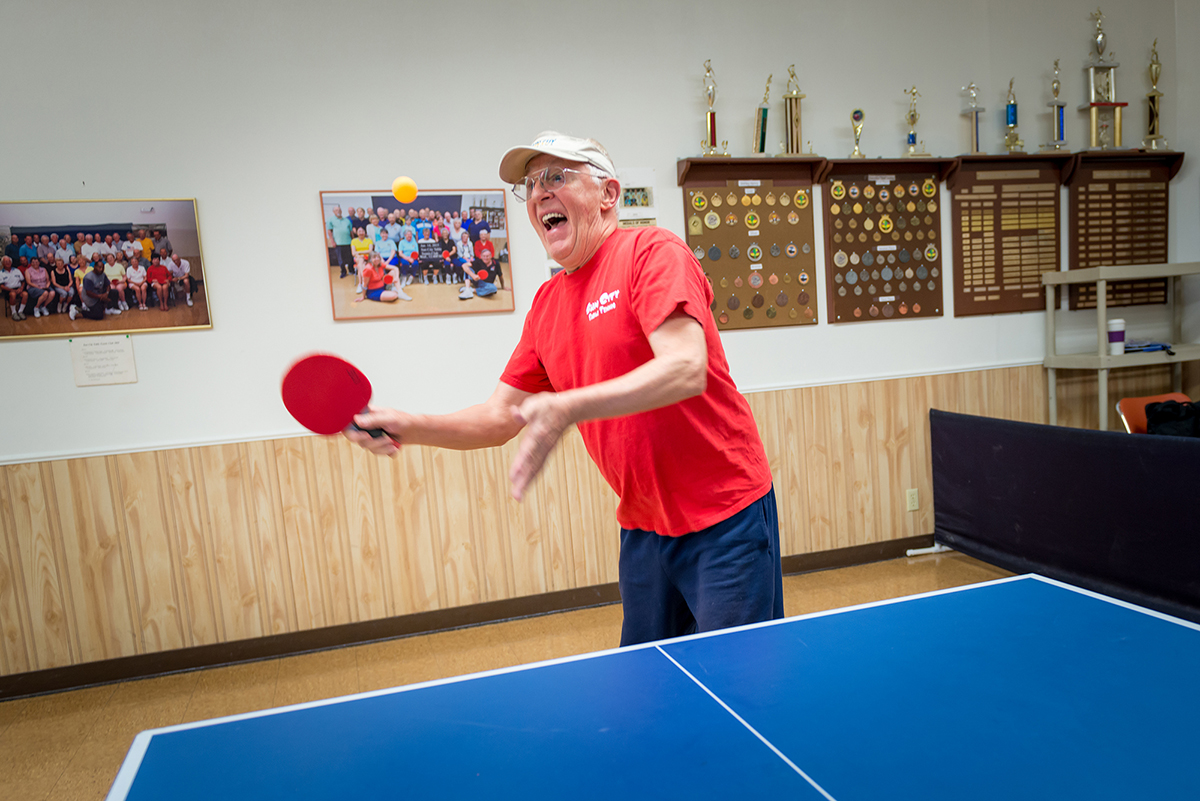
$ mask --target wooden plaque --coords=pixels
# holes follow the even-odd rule
[[[720,330],[759,328],[816,324],[818,315],[813,207],[813,168],[825,164],[821,158],[793,159],[694,159],[679,163],[687,241],[714,290],[713,314]]]
[[[906,159],[902,160],[833,160],[822,185],[826,263],[825,281],[829,323],[840,323],[942,316],[943,242],[940,223],[941,179],[953,161],[934,159]]]
[[[951,224],[953,231],[955,316],[1045,310],[1041,274],[1060,270],[1060,190],[1063,168],[1075,158],[1071,153],[1018,156],[962,157],[946,182],[951,194]]]
[[[1081,153],[1069,181],[1069,214],[1072,226],[1069,248],[1071,269],[1132,264],[1155,264],[1168,262],[1169,182],[1182,164],[1183,153],[1145,153],[1130,151],[1120,152]],[[1167,302],[1167,279],[1138,280],[1108,283],[1106,303],[1109,307],[1157,304]],[[1070,286],[1069,309],[1096,307],[1095,285]]]

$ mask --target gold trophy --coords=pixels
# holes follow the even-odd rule
[[[762,101],[756,110],[753,142],[752,143],[752,155],[757,156],[767,156],[765,151],[767,126],[769,107],[769,98],[770,84],[774,74],[769,74]]]
[[[902,156],[907,157],[925,157],[929,154],[924,150],[923,140],[921,144],[921,150],[917,152],[917,137],[915,126],[920,117],[916,107],[916,99],[921,96],[915,85],[910,89],[904,89],[904,93],[910,95],[910,103],[909,108],[904,118],[911,126],[906,138],[907,150]]]
[[[1143,148],[1147,150],[1156,151],[1170,150],[1169,144],[1160,132],[1160,100],[1163,95],[1157,88],[1157,83],[1161,76],[1161,65],[1156,48],[1157,40],[1155,38],[1152,48],[1152,56],[1149,68],[1149,74],[1152,85],[1152,91],[1147,94],[1149,109],[1148,134],[1143,141]]]
[[[706,60],[704,64],[705,70],[704,78],[705,92],[708,108],[706,116],[706,137],[702,142],[702,155],[706,157],[722,155],[728,155],[728,141],[722,142],[723,154],[718,152],[717,147],[716,120],[714,105],[717,94],[717,86],[714,73],[711,67],[711,60]]]
[[[1015,77],[1010,82],[1006,105],[1006,121],[1007,133],[1004,140],[1005,146],[1010,154],[1017,153],[1023,153],[1024,142],[1020,138],[1017,131],[1018,116],[1017,103],[1014,88]]]
[[[851,118],[854,135],[854,149],[848,158],[866,158],[864,153],[860,149],[860,140],[865,114],[861,109],[854,109],[851,114]]]
[[[1099,9],[1089,17],[1097,23],[1093,43],[1096,50],[1085,67],[1088,73],[1089,101],[1079,106],[1079,110],[1088,110],[1090,118],[1090,149],[1108,149],[1107,132],[1111,126],[1114,148],[1122,148],[1122,113],[1128,103],[1116,101],[1115,70],[1119,65],[1111,51],[1106,56],[1104,52],[1108,39],[1102,28],[1103,14]]]
[[[969,93],[969,105],[962,110],[962,115],[970,117],[971,135],[971,148],[967,155],[978,155],[982,154],[980,147],[979,115],[986,109],[978,105],[978,87],[973,82],[962,88],[962,92]]]
[[[782,145],[783,155],[799,155],[803,154],[801,131],[801,100],[807,96],[801,93],[794,64],[788,67],[789,76],[784,96],[785,110],[785,141]]]

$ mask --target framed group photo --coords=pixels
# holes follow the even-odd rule
[[[513,311],[515,307],[508,243],[505,192],[501,189],[463,190],[421,190],[413,201],[402,204],[388,189],[373,191],[321,191],[324,258],[327,268],[333,317],[336,321]]]
[[[130,200],[0,202],[0,306],[0,339],[79,336],[212,327],[205,282],[195,199],[138,199]]]

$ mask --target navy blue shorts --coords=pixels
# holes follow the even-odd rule
[[[662,536],[650,531],[621,529],[619,582],[624,614],[621,642],[623,646],[769,620],[783,618],[782,580],[776,503],[773,487],[766,495],[733,516],[706,529],[678,537]]]

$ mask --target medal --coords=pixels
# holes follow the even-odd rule
[[[693,208],[699,211],[705,209],[707,205],[707,201],[706,197],[703,193],[697,192],[692,199]]]

